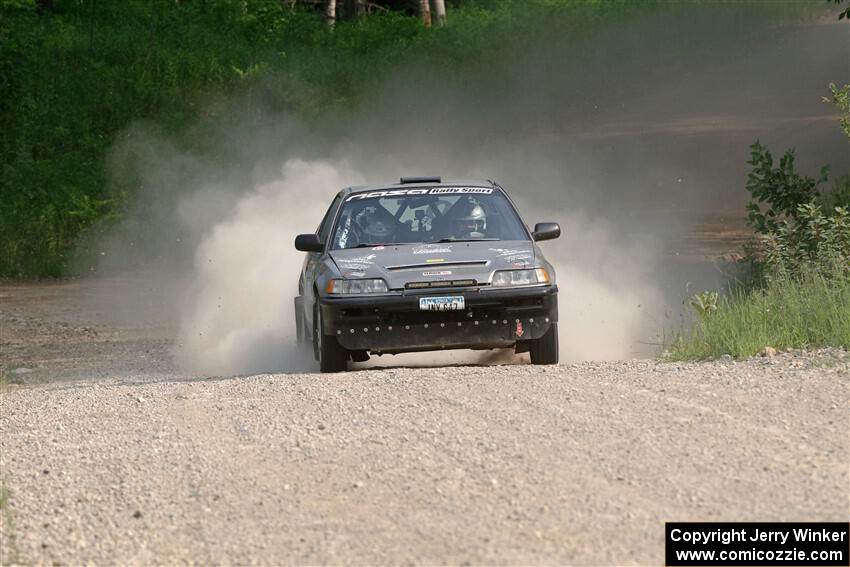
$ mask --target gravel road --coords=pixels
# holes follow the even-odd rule
[[[848,374],[846,361],[781,356],[739,363],[667,364],[639,361],[540,368],[520,366],[372,370],[335,375],[265,375],[214,380],[176,381],[167,375],[14,389],[0,395],[0,459],[14,529],[4,528],[4,559],[49,563],[312,563],[662,564],[664,520],[848,520]]]
[[[0,550],[3,563],[86,564],[258,563],[263,564],[663,564],[663,522],[675,520],[850,520],[850,356],[838,350],[748,360],[677,364],[645,360],[538,367],[526,365],[366,370],[335,375],[286,374],[210,379],[181,376],[168,369],[137,372],[130,363],[110,378],[99,352],[113,348],[128,360],[157,356],[156,341],[117,328],[111,336],[98,321],[64,327],[49,323],[58,311],[35,315],[9,299],[3,322],[5,360],[36,365],[61,368],[62,380],[40,379],[0,389],[0,481],[8,496],[0,511]],[[68,375],[83,359],[61,359],[58,343],[93,333],[88,352],[93,378]],[[44,327],[41,344],[25,339],[31,325]],[[65,329],[59,339],[49,338],[52,327]]]

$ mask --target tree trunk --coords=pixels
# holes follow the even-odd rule
[[[327,24],[330,26],[334,26],[336,19],[336,8],[337,0],[327,0],[326,10],[326,14]]]
[[[432,22],[431,21],[431,14],[430,9],[429,0],[419,0],[419,11],[423,22],[426,27],[430,27]]]
[[[366,0],[354,0],[354,17],[358,17],[362,16],[366,14]]]
[[[431,0],[433,7],[433,11],[435,20],[437,25],[444,25],[446,22],[446,13],[445,0]]]

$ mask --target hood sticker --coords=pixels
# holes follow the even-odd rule
[[[373,260],[378,256],[375,254],[371,254],[366,256],[352,257],[350,258],[346,257],[335,259],[340,268],[362,270],[368,269],[373,263]]]
[[[423,277],[424,276],[440,276],[451,275],[452,273],[451,271],[447,270],[442,270],[440,271],[428,271],[422,272]]]
[[[428,258],[427,260],[426,258],[426,263],[440,263],[446,261],[442,258]]]
[[[516,256],[521,255],[530,257],[531,253],[531,249],[514,249],[504,248],[506,249],[498,248],[489,248],[488,250],[492,252],[498,252],[500,256]]]
[[[532,251],[527,249],[490,248],[489,251],[498,253],[499,257],[510,263],[514,267],[526,267],[534,259],[534,255]]]
[[[358,263],[370,263],[378,256],[374,254],[368,254],[370,255],[355,257],[344,257],[340,259],[341,262]]]
[[[423,244],[425,245],[420,245],[413,248],[412,252],[414,255],[429,254],[438,254],[451,253],[452,251],[451,247],[446,245],[438,244]]]

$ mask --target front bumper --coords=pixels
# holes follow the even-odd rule
[[[335,335],[342,347],[351,350],[366,350],[375,353],[392,353],[441,349],[510,347],[519,341],[540,338],[558,318],[557,299],[557,287],[546,285],[510,289],[476,288],[448,289],[407,292],[397,295],[356,297],[320,297],[325,333]],[[419,299],[424,296],[463,295],[465,311],[419,311]]]

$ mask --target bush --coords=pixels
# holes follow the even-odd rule
[[[794,217],[787,219],[772,232],[762,236],[767,278],[781,280],[791,278],[798,278],[810,273],[820,274],[827,278],[833,277],[837,274],[843,277],[850,276],[850,211],[842,207],[835,208],[832,215],[826,215],[816,203],[809,203],[798,207]]]
[[[799,174],[795,169],[794,149],[787,150],[775,168],[772,154],[757,140],[750,148],[752,157],[748,162],[753,168],[748,177],[746,187],[752,197],[747,206],[747,224],[756,231],[756,239],[745,248],[743,257],[734,272],[752,288],[764,284],[767,279],[780,273],[797,276],[803,267],[816,269],[820,266],[831,272],[833,263],[845,263],[850,256],[850,239],[847,228],[850,205],[850,177],[844,176],[835,182],[831,191],[823,190],[828,178],[829,166],[823,166],[817,179]]]
[[[779,162],[778,167],[774,167],[774,161],[770,151],[757,140],[750,148],[752,157],[747,163],[754,167],[748,177],[746,187],[753,199],[747,206],[748,215],[747,223],[759,233],[767,234],[776,230],[780,221],[784,218],[794,218],[800,206],[817,199],[819,195],[818,188],[827,181],[830,166],[823,166],[818,179],[798,174],[795,170],[795,153],[793,149],[787,150]],[[766,205],[766,210],[762,210],[762,205]]]
[[[839,179],[830,193],[818,190],[827,180],[828,167],[824,166],[818,179],[802,176],[795,171],[793,149],[786,152],[776,169],[769,151],[757,141],[750,148],[753,171],[748,178],[747,187],[753,199],[748,206],[748,224],[757,232],[756,239],[745,248],[743,259],[735,265],[736,284],[725,297],[715,291],[703,292],[692,297],[689,303],[697,317],[691,328],[677,334],[665,354],[671,359],[714,358],[727,354],[739,357],[753,356],[768,346],[778,349],[840,346],[850,349],[850,206],[850,182],[847,177]]]

